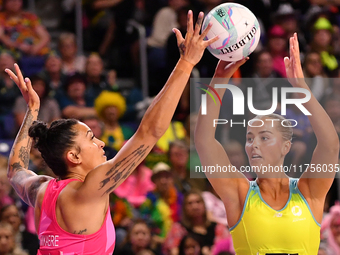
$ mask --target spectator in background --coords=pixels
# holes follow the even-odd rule
[[[110,196],[110,207],[112,220],[115,227],[116,243],[118,247],[123,241],[126,237],[128,228],[132,225],[133,219],[137,216],[136,212],[131,204],[124,198],[118,197],[115,193],[111,193]]]
[[[202,248],[201,245],[194,235],[189,234],[185,236],[184,236],[179,244],[178,251],[178,253],[175,249],[174,252],[173,251],[172,255],[210,255],[210,252],[205,250],[205,252],[202,252]]]
[[[305,55],[305,59],[303,65],[303,69],[305,77],[306,82],[310,88],[312,93],[316,98],[319,102],[320,102],[324,95],[328,87],[328,80],[326,75],[323,69],[320,54],[317,52],[310,52]]]
[[[305,51],[307,45],[306,44],[306,40],[300,28],[299,17],[299,11],[295,10],[290,3],[284,2],[282,1],[279,5],[277,11],[274,13],[273,18],[274,24],[280,25],[284,30],[285,32],[286,40],[288,41],[290,37],[292,37],[295,32],[298,34],[299,45],[302,52]],[[279,0],[278,2],[274,3],[274,5],[278,4]],[[273,4],[273,0],[272,3]]]
[[[206,209],[203,198],[200,192],[193,190],[185,194],[185,195],[182,207],[182,218],[180,222],[175,222],[167,236],[165,241],[163,247],[164,254],[168,255],[177,250],[178,245],[183,237],[188,234],[192,234],[198,241],[205,250],[211,250],[211,249],[215,243],[230,236],[230,233],[225,225],[212,222],[208,219]]]
[[[0,216],[1,222],[6,222],[10,224],[12,226],[14,234],[14,239],[17,247],[28,251],[30,255],[36,255],[39,248],[39,240],[37,236],[37,235],[31,233],[26,230],[22,224],[22,221],[19,212],[18,208],[14,205],[7,205],[0,210]]]
[[[48,56],[45,62],[45,66],[43,70],[39,75],[44,78],[44,79],[48,85],[49,89],[51,90],[50,95],[55,98],[57,99],[60,95],[64,85],[65,85],[66,80],[67,76],[62,72],[62,64],[60,56],[54,51],[52,51]]]
[[[336,255],[340,254],[340,205],[336,205],[332,206],[328,215],[324,217],[324,218],[321,224],[321,239],[326,239],[326,240],[328,247],[328,254],[332,254]]]
[[[39,96],[41,104],[41,109],[39,112],[38,119],[46,123],[50,123],[60,118],[61,114],[59,106],[57,102],[54,98],[49,97],[49,93],[50,89],[43,78],[37,75],[35,75],[30,78],[32,83],[33,88]],[[13,111],[16,122],[18,128],[23,121],[26,114],[27,104],[24,98],[21,96],[16,99]]]
[[[65,74],[70,75],[76,72],[83,73],[85,70],[86,61],[86,57],[82,55],[77,56],[77,47],[76,38],[74,34],[72,33],[62,33],[59,38],[58,47],[59,51],[61,55],[62,65],[62,70]]]
[[[0,209],[7,205],[15,204],[13,199],[10,195],[12,189],[7,177],[7,172],[6,168],[4,168],[0,167]]]
[[[223,202],[219,197],[216,192],[211,185],[210,182],[206,181],[207,190],[202,192],[202,197],[204,201],[207,213],[207,216],[210,221],[218,223],[227,226],[227,219],[225,207]]]
[[[325,70],[328,75],[331,75],[333,71],[337,69],[339,65],[338,61],[334,53],[332,43],[333,31],[333,27],[331,23],[327,18],[323,17],[319,17],[316,21],[313,26],[312,31],[313,36],[310,45],[310,50],[320,53],[322,63]]]
[[[137,209],[140,205],[145,202],[147,193],[154,190],[155,186],[151,179],[152,174],[152,170],[145,166],[142,162],[129,177],[118,187],[113,191],[118,197],[124,198]]]
[[[103,91],[95,100],[95,109],[98,115],[104,123],[104,130],[101,139],[107,146],[111,147],[116,150],[119,151],[123,145],[124,141],[128,140],[133,135],[133,131],[130,127],[123,125],[119,123],[119,118],[123,116],[125,112],[126,108],[126,102],[123,96],[116,92]]]
[[[92,98],[91,100],[95,100],[103,90],[112,90],[106,75],[104,73],[104,69],[103,62],[99,54],[95,53],[91,53],[87,59],[86,63],[85,74],[87,88],[86,89],[86,97],[88,98]]]
[[[85,117],[90,116],[96,115],[96,112],[93,106],[93,101],[89,100],[85,97],[86,86],[86,82],[84,76],[78,73],[76,73],[68,77],[64,89],[63,94],[59,97],[57,99],[62,112],[62,116],[65,118],[73,118],[80,119]]]
[[[11,50],[14,53],[20,58],[20,65],[25,75],[29,76],[38,73],[43,67],[45,58],[44,57],[49,51],[48,45],[50,41],[50,36],[44,26],[42,26],[38,17],[34,13],[27,12],[22,9],[23,4],[22,0],[4,0],[3,5],[4,9],[0,14],[0,40],[4,47]]]
[[[177,18],[177,11],[183,7],[188,5],[189,1],[187,0],[168,0],[168,5],[160,9],[156,14],[154,18],[152,27],[151,34],[147,39],[148,51],[148,65],[150,73],[150,93],[152,96],[156,94],[160,91],[161,87],[158,85],[163,83],[165,78],[167,74],[166,65],[166,44],[169,37],[172,32],[172,29],[178,27]]]
[[[173,183],[173,178],[169,166],[162,162],[157,163],[152,170],[153,170],[153,174],[151,178],[155,185],[155,190],[148,193],[146,201],[142,204],[139,211],[143,219],[147,220],[152,229],[153,233],[158,236],[157,242],[162,243],[167,235],[172,226],[174,222],[178,222],[180,219],[181,208],[183,199],[183,195],[177,191]]]
[[[327,113],[332,121],[335,128],[338,134],[338,135],[340,139],[340,97],[337,95],[331,95],[325,99],[325,101],[324,108]]]
[[[139,254],[140,251],[145,250],[145,249],[150,250],[156,255],[161,255],[160,248],[159,246],[153,244],[151,231],[145,221],[138,219],[137,219],[130,228],[130,229],[127,236],[125,241],[122,245],[121,247],[117,247],[117,250],[115,251],[115,255],[132,255]]]
[[[12,70],[14,65],[15,61],[12,55],[5,51],[0,54],[0,138],[13,138],[15,129],[15,123],[13,113],[12,115],[12,110],[14,106],[15,100],[21,95],[20,91],[13,81],[9,77],[4,70],[7,68]]]
[[[268,50],[272,56],[273,66],[273,70],[274,70],[279,73],[281,77],[286,77],[286,72],[285,68],[284,61],[283,62],[284,57],[288,55],[287,48],[287,40],[285,31],[282,27],[278,25],[275,25],[269,29],[268,34],[268,46],[267,44]]]
[[[206,183],[205,179],[201,178],[190,178],[189,166],[189,147],[184,141],[180,140],[175,140],[169,144],[168,158],[171,166],[171,170],[174,180],[175,185],[179,192],[183,193],[183,194],[189,191],[193,188],[198,189],[202,191],[206,189]]]
[[[29,255],[19,247],[17,247],[15,242],[14,239],[14,232],[12,226],[8,223],[4,222],[0,222],[0,241],[1,239],[0,246],[0,254],[7,255]]]

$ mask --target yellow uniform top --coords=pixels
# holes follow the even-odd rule
[[[263,199],[256,181],[250,182],[250,186],[241,216],[238,222],[230,230],[232,237],[235,250],[237,255],[271,255],[275,254],[304,255],[317,255],[320,242],[320,225],[315,219],[307,202],[299,190],[297,185],[298,179],[290,179],[289,191],[290,190],[289,198],[285,206],[280,210],[273,210]]]

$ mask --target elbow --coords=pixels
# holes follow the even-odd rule
[[[158,140],[159,139],[163,136],[166,130],[166,129],[159,127],[155,126],[157,127],[153,127],[149,129],[149,136],[151,136]]]
[[[154,138],[156,141],[160,139],[164,134],[166,130],[166,128],[158,126],[158,125],[154,123],[151,125],[147,125],[144,123],[142,123],[139,127],[137,131],[137,133],[143,137],[146,137],[147,139]]]

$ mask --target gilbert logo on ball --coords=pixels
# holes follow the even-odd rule
[[[243,59],[253,52],[257,46],[260,38],[260,27],[257,19],[253,13],[249,9],[242,5],[234,3],[224,3],[211,10],[203,22],[202,31],[203,31],[211,21],[212,26],[205,39],[207,40],[216,36],[220,36],[218,40],[210,45],[208,49],[215,57],[227,61],[235,61]]]

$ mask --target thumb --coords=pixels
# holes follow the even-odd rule
[[[178,46],[179,45],[184,41],[184,39],[181,33],[177,28],[173,28],[172,31],[175,33],[176,37]]]
[[[247,58],[244,58],[240,60],[235,63],[235,66],[238,68],[244,64],[245,62],[249,60],[249,57],[245,57]]]

